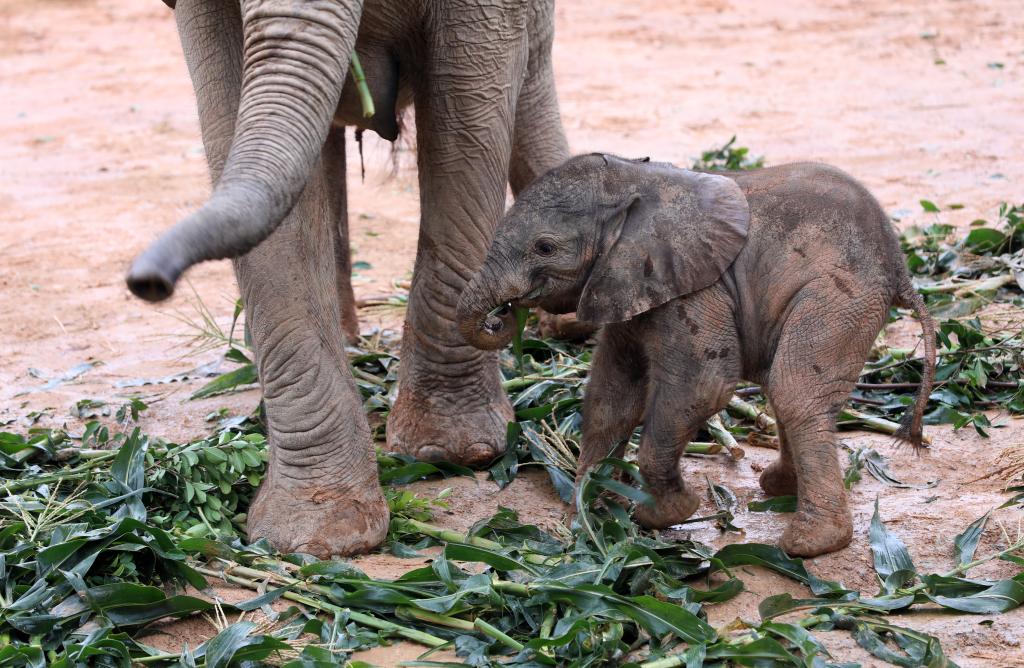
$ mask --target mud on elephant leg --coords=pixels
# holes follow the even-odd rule
[[[647,363],[643,352],[636,343],[621,333],[621,326],[611,325],[604,330],[595,352],[583,409],[583,433],[575,483],[579,485],[587,471],[594,467],[603,457],[619,457],[627,440],[643,418],[647,385]]]
[[[638,504],[634,510],[634,519],[643,526],[652,529],[665,529],[690,517],[699,508],[700,500],[697,494],[686,485],[681,474],[681,455],[685,446],[697,432],[704,418],[690,411],[680,411],[680,402],[670,395],[675,393],[664,388],[655,388],[648,400],[649,407],[638,454],[638,464],[649,492],[654,498],[653,504]]]
[[[428,460],[444,459],[474,466],[483,465],[504,451],[507,422],[513,418],[512,408],[502,387],[495,353],[480,351],[467,345],[457,329],[456,303],[470,276],[481,264],[504,204],[515,104],[528,58],[524,6],[511,2],[497,2],[473,7],[474,22],[438,17],[438,32],[427,41],[423,75],[414,77],[422,222],[408,312],[403,334],[399,392],[387,426],[388,447]],[[455,3],[450,3],[449,11],[465,11]],[[473,43],[472,54],[464,45]]]
[[[889,309],[878,294],[854,295],[843,304],[843,312],[836,315],[834,301],[818,291],[807,289],[787,319],[786,328],[779,341],[767,384],[768,394],[791,455],[796,478],[797,509],[780,541],[780,546],[791,556],[811,557],[842,549],[852,538],[852,521],[838,460],[835,418],[853,389],[863,364]],[[829,327],[822,323],[845,323]],[[833,309],[826,315],[821,309]]]
[[[370,431],[345,355],[338,299],[334,247],[337,231],[335,218],[325,215],[327,194],[336,184],[326,177],[329,172],[322,160],[295,208],[272,237],[235,263],[253,339],[260,380],[263,388],[271,449],[268,473],[248,514],[249,539],[267,538],[277,550],[307,552],[322,558],[364,552],[384,541],[388,526],[388,508],[380,489]]]

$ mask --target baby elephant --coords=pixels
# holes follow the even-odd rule
[[[552,313],[577,312],[579,319],[603,325],[585,398],[583,436],[577,481],[602,458],[619,453],[634,428],[644,421],[638,464],[656,503],[635,508],[635,519],[648,528],[666,528],[687,518],[698,508],[699,498],[680,476],[680,454],[707,418],[724,408],[741,378],[762,385],[778,420],[780,456],[759,478],[768,495],[797,494],[799,506],[779,544],[791,555],[812,556],[838,550],[850,542],[852,525],[836,452],[836,417],[852,389],[892,304],[913,309],[922,326],[926,361],[920,392],[898,435],[919,447],[922,437],[922,415],[933,379],[935,330],[920,296],[915,292],[891,223],[874,198],[854,179],[830,166],[807,163],[725,174],[696,173],[666,164],[590,154],[572,159],[537,180],[521,194],[499,226],[485,262],[459,300],[458,317],[463,337],[477,348],[494,349],[508,344],[515,326],[511,309],[494,310],[502,305],[538,306]]]

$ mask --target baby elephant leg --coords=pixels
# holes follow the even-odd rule
[[[653,498],[653,504],[638,504],[634,510],[634,518],[641,525],[650,529],[665,529],[690,517],[699,507],[700,500],[698,495],[686,485],[681,474],[681,455],[686,445],[696,433],[700,425],[708,415],[704,412],[681,411],[680,396],[670,397],[665,388],[657,388],[652,393],[649,416],[645,421],[638,457],[638,465],[649,492]]]
[[[779,458],[763,470],[759,480],[760,485],[764,492],[770,496],[796,495],[797,491],[797,480],[791,447],[783,425],[777,424],[779,443]]]
[[[603,332],[595,353],[583,408],[583,430],[580,456],[577,467],[576,484],[580,483],[586,473],[602,459],[611,456],[620,456],[626,442],[643,417],[647,384],[646,359],[640,347],[614,325],[609,325]]]
[[[761,486],[771,493],[785,492],[791,487],[790,470],[794,476],[798,502],[797,509],[779,544],[789,555],[810,557],[835,551],[846,546],[852,537],[852,522],[837,456],[836,417],[852,390],[884,319],[886,308],[880,295],[871,295],[847,301],[840,312],[835,312],[835,301],[811,296],[803,298],[787,319],[769,376],[768,391],[779,425],[785,450],[780,453],[780,460],[767,469]]]

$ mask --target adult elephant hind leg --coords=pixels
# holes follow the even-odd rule
[[[277,550],[306,552],[322,557],[360,553],[379,545],[387,534],[389,512],[379,486],[371,436],[344,349],[334,249],[337,235],[336,220],[331,214],[330,191],[338,185],[330,178],[329,159],[322,159],[293,211],[269,239],[235,263],[252,335],[265,404],[271,450],[268,473],[248,513],[249,539],[267,538]]]
[[[325,197],[329,219],[335,221],[337,228],[334,245],[335,252],[337,287],[342,329],[348,342],[353,343],[359,339],[359,324],[351,277],[352,269],[347,200],[345,137],[346,128],[342,126],[331,126],[322,154],[327,182]]]
[[[852,537],[852,521],[837,455],[836,418],[852,390],[888,310],[878,294],[851,298],[836,312],[836,301],[831,294],[816,294],[810,290],[799,296],[800,301],[786,321],[769,374],[768,393],[790,450],[796,477],[797,509],[779,543],[789,555],[810,557],[835,551],[846,546]]]
[[[443,5],[452,15],[438,16],[418,66],[423,69],[414,79],[421,208],[421,228],[402,346],[399,393],[387,425],[388,447],[427,460],[447,460],[473,466],[482,466],[504,451],[507,422],[515,416],[501,384],[496,353],[480,351],[466,344],[457,327],[456,304],[465,284],[482,262],[504,204],[515,106],[527,56],[524,7],[514,2],[499,2],[462,7],[455,1]]]

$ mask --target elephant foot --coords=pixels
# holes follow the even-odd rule
[[[779,543],[780,547],[790,556],[803,557],[812,557],[837,551],[847,546],[852,539],[852,520],[849,513],[825,516],[799,511],[792,518]]]
[[[410,455],[422,461],[446,461],[470,467],[483,467],[505,452],[507,424],[515,419],[513,408],[497,380],[491,390],[478,386],[453,396],[439,392],[427,393],[401,387],[387,424],[387,443],[389,450]]]
[[[538,311],[538,330],[541,337],[578,342],[584,341],[598,330],[598,326],[588,322],[577,320],[575,313],[559,315],[548,313],[544,311]]]
[[[685,487],[677,492],[657,497],[653,506],[639,503],[634,510],[634,520],[642,526],[649,529],[666,529],[687,519],[695,513],[700,504],[700,498],[694,493]]]
[[[389,525],[389,509],[376,481],[357,490],[344,491],[337,488],[304,484],[275,482],[268,476],[259,490],[249,510],[247,528],[250,542],[265,537],[277,551],[286,553],[295,552],[307,553],[321,559],[365,553],[380,545],[386,537]]]
[[[760,486],[767,495],[774,496],[795,495],[797,491],[797,479],[795,471],[791,463],[785,462],[781,459],[777,459],[763,471],[759,479]]]

